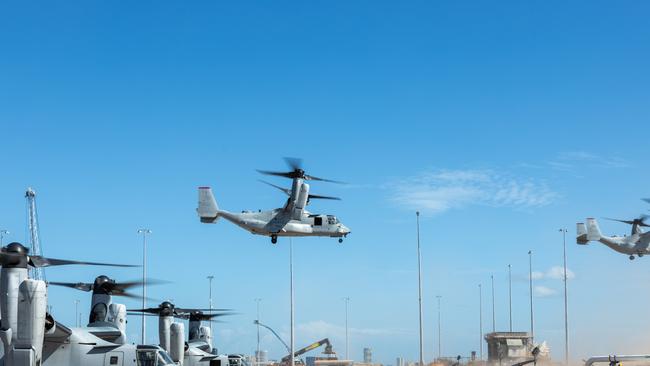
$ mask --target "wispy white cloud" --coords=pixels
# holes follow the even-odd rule
[[[549,297],[557,295],[557,290],[548,287],[542,286],[535,286],[533,292],[535,297]]]
[[[548,164],[551,168],[566,171],[574,170],[577,168],[586,166],[594,168],[625,168],[630,166],[629,162],[619,157],[613,156],[605,156],[583,151],[570,151],[561,153],[553,160],[549,161]]]
[[[415,176],[390,183],[386,186],[392,191],[392,201],[407,208],[420,210],[426,213],[441,213],[451,209],[458,209],[472,205],[481,205],[495,207],[528,208],[544,206],[553,202],[559,196],[544,183],[530,178],[522,178],[489,170],[441,170],[425,172]]]
[[[336,337],[343,338],[345,335],[345,327],[327,322],[322,320],[317,320],[299,324],[296,327],[296,332],[308,339],[316,339],[326,337]],[[351,327],[347,330],[350,334],[360,336],[394,336],[407,333],[405,331],[399,330],[372,328],[357,328]]]
[[[545,274],[546,278],[558,280],[563,280],[564,276],[564,270],[562,266],[554,266],[549,269]],[[571,270],[567,268],[567,279],[571,279],[575,278],[575,274]]]

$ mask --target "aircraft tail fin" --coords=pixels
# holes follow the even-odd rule
[[[198,187],[198,205],[197,212],[200,218],[201,222],[206,223],[214,223],[217,221],[219,213],[219,209],[211,189],[210,187]]]
[[[588,244],[587,236],[587,232],[586,225],[583,223],[577,223],[577,235],[576,240],[577,244],[585,245]]]
[[[589,241],[597,241],[601,239],[602,235],[597,222],[594,218],[588,218],[586,223],[587,229],[587,238],[585,238]]]

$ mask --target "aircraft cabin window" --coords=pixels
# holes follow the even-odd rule
[[[314,217],[314,225],[317,226],[322,226],[322,217],[316,216],[318,217]]]
[[[118,363],[119,358],[116,356],[111,356],[110,359],[110,365],[117,365]]]

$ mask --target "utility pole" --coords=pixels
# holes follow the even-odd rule
[[[531,337],[531,341],[534,346],[534,322],[533,299],[533,288],[532,265],[532,250],[529,250],[528,255],[529,253],[529,283],[530,305],[530,321]]]
[[[260,349],[260,323],[259,325],[260,317],[260,303],[262,299],[260,298],[255,298],[254,301],[256,302],[257,316],[256,320],[257,319],[256,323],[257,327],[257,343],[256,358],[256,362],[259,366],[260,361],[259,359],[261,354]]]
[[[509,331],[511,332],[513,331],[512,324],[512,279],[511,266],[512,265],[508,264],[508,268],[509,288]]]
[[[80,327],[78,310],[78,306],[80,302],[80,300],[74,300],[75,306],[75,319],[76,327]]]
[[[209,281],[209,307],[211,313],[213,308],[212,293],[212,282],[214,278],[214,276],[212,275],[210,275],[206,277]],[[210,323],[210,329],[211,339],[214,337],[212,331],[212,320]],[[212,344],[209,345],[212,346]]]
[[[143,260],[142,283],[142,309],[146,309],[146,236],[152,233],[152,231],[146,228],[142,228],[137,231],[138,234],[142,234],[143,244]],[[146,319],[144,311],[141,318],[142,323],[141,326],[141,343],[146,345]]]
[[[495,323],[495,300],[494,281],[494,277],[495,276],[491,275],[491,282],[492,302],[492,329],[493,333],[496,332]]]
[[[563,238],[563,248],[564,270],[563,274],[564,286],[564,308],[565,342],[565,365],[568,366],[569,362],[569,350],[568,327],[568,297],[567,284],[568,280],[567,275],[567,266],[566,243],[566,234],[568,230],[565,228],[563,228],[558,231],[562,232]]]
[[[438,314],[438,361],[439,359],[440,361],[442,352],[441,351],[441,297],[443,296],[437,295],[436,298],[437,298]]]
[[[420,239],[419,219],[420,213],[416,211],[417,231],[417,244],[418,266],[418,291],[419,313],[419,366],[424,366],[423,353],[423,320],[422,299],[422,295],[421,262]]]
[[[349,348],[348,327],[348,311],[350,298],[348,297],[344,297],[343,300],[345,300],[345,340],[346,344],[345,349],[345,359],[349,361]]]
[[[294,322],[294,290],[293,267],[293,251],[292,240],[293,239],[289,238],[290,244],[290,304],[290,337],[290,349],[291,361],[290,366],[294,366],[295,356],[295,345]]]
[[[3,245],[3,240],[4,236],[10,234],[10,232],[8,230],[2,229],[0,231],[0,247],[4,246]]]
[[[480,350],[479,357],[480,355],[480,360],[483,360],[483,330],[482,325],[483,327],[482,308],[482,285],[480,284],[478,285],[479,291],[479,325],[480,335],[479,339],[480,343]]]

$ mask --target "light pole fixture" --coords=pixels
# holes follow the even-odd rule
[[[438,322],[438,360],[442,359],[441,358],[441,307],[441,300],[442,296],[438,295],[435,297],[437,298]]]
[[[511,332],[513,331],[512,324],[512,279],[511,266],[512,265],[508,264],[508,269],[509,289],[509,331]]]
[[[532,250],[528,250],[529,260],[529,284],[530,306],[530,321],[531,337],[531,341],[534,346],[534,321],[533,298],[533,287],[532,264]]]
[[[290,353],[291,359],[290,366],[295,366],[295,343],[294,312],[294,289],[293,266],[293,249],[292,240],[293,239],[289,238],[290,246],[289,245],[290,273]]]
[[[76,327],[80,327],[80,326],[79,319],[80,321],[78,310],[78,306],[80,302],[80,300],[74,300],[75,306],[75,319]]]
[[[260,298],[255,298],[254,300],[256,303],[256,312],[257,316],[255,324],[256,324],[257,328],[257,339],[256,358],[256,362],[259,366],[260,348],[260,322],[259,324],[260,316],[260,303],[262,299]]]
[[[210,275],[206,277],[209,281],[209,307],[211,313],[213,308],[212,291],[212,282],[214,278],[214,276],[212,275]],[[210,322],[210,331],[211,339],[214,337],[212,331],[212,322]],[[212,346],[212,344],[209,345]]]
[[[492,331],[495,332],[496,332],[495,323],[495,298],[494,281],[494,277],[495,276],[491,275],[491,283],[492,303]]]
[[[348,314],[350,297],[344,297],[343,299],[345,302],[345,343],[346,341],[345,350],[345,359],[349,361],[349,343],[348,322]]]
[[[422,280],[421,261],[420,238],[419,218],[420,214],[418,210],[416,213],[417,229],[417,245],[418,267],[418,292],[419,314],[419,366],[424,366],[423,353],[423,321],[422,298]]]
[[[479,337],[480,345],[479,350],[480,350],[479,354],[480,360],[483,360],[483,331],[482,304],[482,285],[480,284],[478,285],[479,291],[479,332],[480,336]]]
[[[565,342],[565,365],[569,365],[569,350],[568,327],[568,293],[567,284],[568,280],[567,273],[567,266],[566,243],[566,234],[568,230],[566,228],[562,228],[558,230],[562,233],[563,239],[563,258],[564,262],[563,267],[564,293],[564,308]]]
[[[137,230],[137,234],[142,234],[143,244],[143,261],[142,284],[142,308],[145,309],[146,307],[146,236],[152,233],[151,229],[142,228]],[[146,343],[146,319],[144,311],[142,314],[141,335],[141,343],[144,344]]]
[[[3,244],[3,240],[4,236],[9,234],[11,233],[7,230],[4,229],[0,230],[0,246],[1,248]]]

